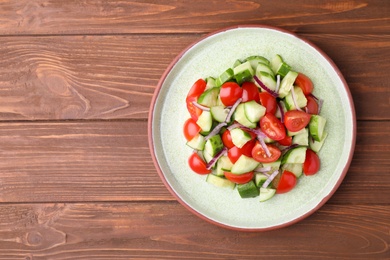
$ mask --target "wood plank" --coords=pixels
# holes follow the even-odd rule
[[[101,259],[105,258],[116,259],[166,259],[170,258],[187,259],[251,259],[259,257],[270,259],[326,259],[330,258],[351,259],[388,259],[390,238],[389,233],[390,206],[360,205],[343,206],[337,205],[326,205],[303,221],[289,227],[264,233],[248,233],[229,230],[215,226],[193,215],[177,202],[169,203],[106,203],[32,204],[0,205],[0,259]]]
[[[191,43],[200,39],[201,35],[160,35],[156,36],[133,35],[129,36],[119,36],[7,37],[0,37],[0,66],[4,72],[0,74],[0,120],[104,119],[147,118],[150,101],[159,79],[174,57]],[[390,63],[377,61],[390,59],[390,35],[377,36],[367,35],[301,35],[323,49],[337,64],[349,84],[355,102],[358,119],[382,120],[390,118],[388,111],[390,107],[390,89],[387,81],[383,81],[390,69]],[[375,104],[375,110],[371,104]]]
[[[0,2],[0,35],[69,34],[106,34],[129,33],[204,33],[220,29],[227,26],[252,23],[276,26],[302,33],[336,33],[345,34],[376,33],[380,34],[389,32],[388,14],[389,10],[389,3],[385,0],[355,1],[339,1],[335,0],[324,2],[319,0],[307,1],[302,4],[298,4],[294,1],[282,0],[276,5],[271,1],[246,1],[232,0],[228,2],[224,1],[211,1],[204,0],[191,2],[191,10],[189,10],[187,1],[171,1],[167,0],[157,1],[118,1],[114,0],[96,1],[81,1],[76,0],[64,1],[49,1],[41,0],[35,1],[23,0],[18,1],[6,0]]]
[[[0,123],[0,202],[45,202],[56,201],[60,202],[77,201],[138,201],[175,200],[164,186],[157,173],[152,162],[148,147],[147,132],[147,123],[143,121],[114,121],[109,123],[105,122],[56,122]],[[347,204],[354,203],[367,204],[390,204],[390,143],[388,139],[384,138],[390,130],[390,121],[379,122],[371,121],[358,122],[358,134],[355,154],[349,171],[343,183],[329,203]]]

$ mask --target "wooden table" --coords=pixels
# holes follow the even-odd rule
[[[52,0],[2,0],[0,7],[0,259],[160,259],[165,258],[188,259],[270,259],[389,259],[390,225],[390,94],[389,78],[390,66],[390,2],[386,0],[326,1],[237,1],[160,1],[114,0],[100,1]],[[357,142],[353,161],[344,181],[332,198],[314,214],[297,224],[278,230],[256,233],[234,231],[215,226],[192,214],[174,199],[162,183],[153,164],[149,150],[147,132],[148,110],[157,82],[170,62],[188,45],[215,30],[241,24],[266,24],[292,31],[314,43],[329,55],[344,74],[355,102],[357,117]]]

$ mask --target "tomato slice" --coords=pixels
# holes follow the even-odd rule
[[[232,141],[231,135],[229,130],[226,130],[222,135],[222,141],[225,147],[227,147],[229,149],[235,146],[233,142]]]
[[[190,118],[186,120],[183,127],[183,132],[186,139],[188,141],[192,140],[201,130],[201,128],[197,125],[195,120],[192,118]]]
[[[267,92],[261,92],[260,94],[259,92],[259,97],[261,105],[262,105],[266,108],[266,112],[273,114],[277,111],[277,107],[278,107],[277,103],[276,98]]]
[[[280,194],[288,192],[294,188],[296,186],[297,180],[296,176],[295,176],[292,172],[284,170],[279,180],[279,182],[276,189],[276,193]]]
[[[259,90],[257,86],[252,82],[245,82],[241,85],[242,89],[242,101],[245,102],[249,101],[254,100],[258,103],[260,102],[259,94]]]
[[[311,149],[307,149],[306,152],[306,158],[303,165],[303,173],[306,175],[312,175],[316,174],[319,170],[320,166],[320,160],[318,155],[312,150]]]
[[[278,141],[284,139],[286,135],[285,127],[284,126],[276,116],[271,113],[267,113],[261,118],[260,122],[260,126],[261,130],[265,133],[266,136],[274,140]]]
[[[285,113],[284,123],[287,129],[292,132],[296,132],[306,127],[307,125],[310,121],[311,115],[302,111],[294,110],[290,110]]]
[[[305,95],[306,95],[310,94],[313,90],[313,84],[309,77],[308,77],[302,73],[298,73],[298,75],[294,83],[296,86],[300,87]]]
[[[306,95],[307,103],[306,107],[307,111],[305,111],[309,114],[318,114],[319,107],[317,102],[312,96],[308,95],[307,97]]]
[[[267,144],[267,147],[271,154],[271,155],[269,158],[267,155],[261,144],[257,141],[256,142],[256,143],[252,150],[252,157],[257,161],[263,163],[268,163],[273,162],[279,159],[281,152],[275,145],[271,145]]]
[[[292,136],[285,135],[287,136],[283,139],[278,141],[278,143],[284,146],[288,146],[292,145]]]
[[[222,102],[225,106],[232,106],[238,99],[242,97],[242,93],[243,91],[239,85],[237,83],[233,82],[225,82],[221,87],[219,95]]]
[[[234,146],[228,150],[228,156],[232,163],[234,163],[238,160],[240,156],[244,154],[245,156],[252,157],[252,150],[255,144],[255,140],[250,140],[252,141],[248,141],[242,148],[238,148],[237,146]]]
[[[225,177],[229,180],[235,183],[240,184],[244,184],[252,180],[254,176],[254,172],[250,172],[242,174],[234,174],[230,172],[224,172]]]
[[[206,162],[196,153],[192,153],[188,160],[188,163],[191,169],[195,172],[199,174],[207,174],[211,173],[211,170],[209,170],[208,171]]]
[[[187,97],[194,97],[198,98],[205,90],[206,86],[206,81],[203,79],[198,79],[193,85],[189,91],[187,95]]]
[[[195,120],[196,121],[203,111],[199,108],[195,106],[192,102],[195,101],[195,102],[197,101],[197,97],[193,96],[191,97],[187,97],[186,101],[187,105],[187,109],[191,116],[191,118]]]

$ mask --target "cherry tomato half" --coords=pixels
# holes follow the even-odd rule
[[[271,154],[271,155],[272,156],[268,157],[260,142],[256,141],[256,143],[252,150],[252,157],[257,161],[263,163],[268,163],[276,161],[280,156],[281,154],[281,152],[276,146],[267,144],[267,147]]]
[[[232,141],[231,135],[229,130],[226,130],[222,135],[222,141],[225,147],[227,147],[229,149],[235,146],[233,142]]]
[[[242,148],[238,148],[237,146],[234,146],[228,150],[228,156],[231,162],[234,163],[238,160],[241,155],[246,155],[244,156],[252,157],[252,150],[255,144],[255,140],[250,140],[252,141],[248,141]]]
[[[292,136],[285,135],[287,136],[283,139],[278,141],[279,144],[284,146],[288,146],[292,145]]]
[[[294,110],[290,110],[285,113],[284,123],[287,129],[292,132],[296,132],[306,127],[307,125],[310,121],[311,115],[306,113],[302,111]]]
[[[186,139],[188,141],[192,140],[201,130],[201,128],[197,125],[195,120],[192,118],[190,118],[186,120],[183,127],[183,132]]]
[[[234,174],[230,172],[224,172],[225,177],[229,180],[235,183],[240,184],[244,184],[252,180],[254,176],[254,173],[252,172],[250,172],[242,174]]]
[[[211,173],[211,170],[209,170],[208,171],[206,162],[196,153],[192,153],[188,160],[188,163],[191,169],[195,172],[199,174],[207,174]]]
[[[276,112],[278,107],[276,99],[270,94],[267,92],[261,92],[260,94],[259,92],[259,97],[261,105],[262,105],[266,108],[266,112],[273,114]]]
[[[306,152],[306,158],[303,165],[303,173],[306,175],[313,175],[317,173],[320,167],[320,160],[318,156],[315,152],[310,149],[307,149]]]
[[[241,87],[242,87],[242,102],[246,102],[248,101],[255,100],[258,104],[260,101],[259,94],[259,90],[257,86],[252,82],[244,82]]]
[[[198,79],[193,85],[189,91],[187,95],[187,97],[194,97],[198,98],[205,90],[206,86],[206,81],[203,79]]]
[[[305,95],[306,95],[310,94],[313,90],[313,84],[309,77],[301,73],[299,73],[294,83],[296,86],[300,87]]]
[[[308,95],[309,96],[306,96],[307,101],[306,110],[307,108],[307,113],[310,114],[318,114],[318,111],[319,107],[317,102],[312,96]]]
[[[286,135],[285,127],[284,126],[276,116],[270,113],[266,113],[261,119],[260,122],[260,126],[261,130],[265,133],[266,136],[276,141],[284,139]]]
[[[197,121],[198,118],[203,111],[199,108],[195,106],[192,102],[195,101],[195,102],[197,101],[197,97],[193,96],[191,97],[187,97],[186,101],[187,109],[190,114],[192,119],[196,121]]]
[[[291,190],[296,186],[297,180],[296,176],[295,176],[292,172],[284,170],[279,180],[279,182],[276,189],[276,193],[280,194],[289,192]]]
[[[242,93],[243,91],[242,89],[237,83],[233,82],[226,82],[221,86],[220,93],[220,98],[222,102],[225,106],[232,106],[238,99],[242,97]]]

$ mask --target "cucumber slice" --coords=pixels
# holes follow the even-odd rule
[[[322,140],[320,141],[319,142],[314,140],[315,139],[310,138],[309,145],[312,150],[317,153],[319,152],[323,145],[326,138],[327,137],[328,133],[324,131],[322,136]]]
[[[240,65],[241,63],[242,65],[242,61],[238,59],[234,62],[233,67],[234,68]]]
[[[254,73],[254,71],[249,61],[248,61],[239,65],[233,69],[234,75],[234,77],[239,85],[241,85],[244,81],[248,81],[253,77]]]
[[[260,121],[260,118],[264,116],[266,112],[266,108],[255,101],[253,100],[249,101],[244,103],[244,110],[246,118],[251,122],[256,123]]]
[[[200,95],[197,101],[199,104],[208,107],[212,107],[217,105],[217,102],[219,94],[220,88],[216,87],[207,90]]]
[[[263,163],[262,166],[265,167],[271,167],[271,171],[273,171],[280,168],[281,163],[281,159],[278,159],[277,161],[269,163]]]
[[[206,177],[206,182],[207,182],[216,186],[219,187],[234,189],[236,184],[227,179],[217,176],[213,174],[208,174],[207,179]]]
[[[305,107],[307,104],[307,100],[301,88],[299,87],[293,87],[296,101],[298,106],[301,108]],[[285,102],[287,110],[295,110],[298,108],[296,108],[293,100],[291,90],[288,95],[285,98]]]
[[[257,173],[255,176],[255,183],[257,187],[261,187],[263,184],[268,178],[269,177],[261,173]]]
[[[201,115],[199,116],[197,121],[196,122],[199,127],[200,127],[202,132],[209,132],[211,129],[213,121],[212,118],[211,113],[208,111],[203,111]]]
[[[245,103],[240,103],[237,107],[235,111],[234,112],[233,116],[234,120],[243,125],[250,128],[256,128],[257,124],[250,121],[248,119],[245,114]]]
[[[210,112],[213,118],[218,122],[225,122],[226,119],[229,112],[229,109],[228,109],[223,106],[214,106],[210,108]]]
[[[228,156],[223,155],[225,156],[221,156],[217,162],[216,171],[215,169],[215,174],[218,176],[224,176],[224,172],[227,171],[231,171],[233,164],[228,157]]]
[[[203,157],[206,163],[208,163],[213,159],[213,155],[212,157],[204,148],[203,153]],[[215,164],[214,167],[212,168],[215,168]]]
[[[204,150],[204,148],[206,141],[203,135],[199,134],[196,135],[196,136],[186,143],[187,145],[193,149],[198,150]]]
[[[303,146],[295,148],[294,148],[290,150],[283,156],[282,160],[282,164],[289,163],[304,163],[306,157],[306,153],[307,147]]]
[[[237,189],[242,199],[243,198],[250,198],[259,196],[260,192],[259,190],[253,181],[253,180],[249,182],[244,184],[239,184],[237,185]]]
[[[204,151],[208,154],[213,157],[220,151],[221,151],[224,146],[221,138],[219,134],[217,134],[208,139],[205,144]]]
[[[224,72],[217,78],[215,84],[219,87],[224,83],[232,79],[233,79],[234,75],[234,72],[232,68],[229,68]]]
[[[284,101],[282,100],[279,101],[279,102],[282,108],[283,112],[283,113],[287,112],[287,109]],[[282,117],[281,112],[279,108],[279,105],[278,108],[275,113],[275,115],[277,118],[281,118]]]
[[[281,168],[283,172],[285,170],[292,172],[298,179],[302,174],[303,172],[303,163],[287,163],[283,165],[282,166]]]
[[[260,188],[259,193],[260,191],[259,201],[262,202],[266,201],[273,197],[276,193],[276,189],[268,188]]]
[[[273,91],[276,89],[276,82],[275,77],[270,74],[266,72],[262,71],[258,72],[260,73],[256,73],[256,75],[263,84],[268,88]],[[263,91],[265,91],[264,89]],[[257,83],[256,84],[257,86]]]
[[[308,146],[309,144],[309,132],[307,128],[304,128],[302,132],[298,134],[294,135],[294,137],[292,139],[292,144],[297,144],[303,146]]]
[[[258,162],[252,158],[244,155],[241,155],[238,160],[234,163],[231,169],[231,172],[234,174],[241,174],[253,171],[259,164],[259,162]]]
[[[270,65],[270,61],[264,57],[262,56],[251,56],[245,59],[245,60],[250,62],[253,69],[256,70],[257,66],[259,63],[263,63],[267,65]]]
[[[271,68],[266,64],[260,62],[257,64],[256,71],[256,75],[260,73],[262,71],[267,73],[269,74],[273,76],[271,77],[275,77],[275,75]]]
[[[320,142],[323,138],[324,129],[326,124],[326,119],[323,117],[319,115],[312,115],[309,124],[309,128],[310,134],[313,138],[316,141]]]
[[[305,132],[306,131],[304,127],[303,129],[302,129],[298,131],[294,132],[287,130],[287,135],[290,136],[294,136]]]
[[[251,140],[251,135],[245,131],[239,128],[235,128],[231,130],[230,129],[230,133],[233,144],[239,148],[242,148],[247,142]]]
[[[205,91],[213,88],[216,87],[215,78],[211,77],[207,77],[209,78],[206,78],[206,86]]]
[[[283,98],[287,96],[291,89],[298,75],[298,73],[290,70],[286,75],[281,81],[279,91],[279,98]]]

